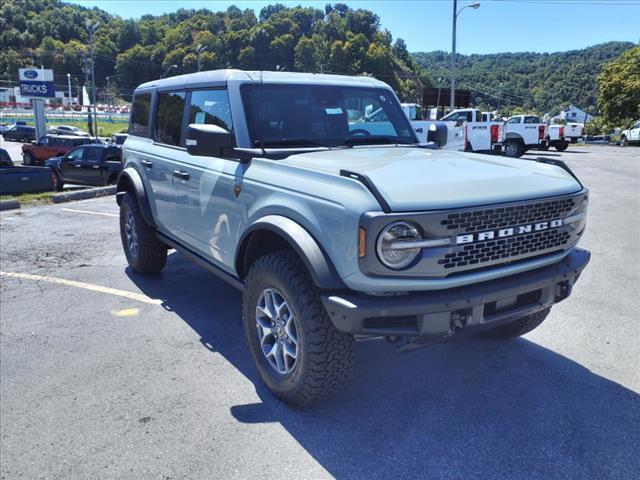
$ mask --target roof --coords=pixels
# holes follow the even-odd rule
[[[144,83],[137,87],[135,91],[155,88],[164,89],[169,89],[206,86],[223,86],[230,81],[245,83],[285,83],[308,84],[328,84],[350,86],[360,86],[390,88],[387,84],[374,78],[366,76],[352,76],[293,72],[249,71],[227,69],[200,72],[176,76],[164,79],[159,79]]]

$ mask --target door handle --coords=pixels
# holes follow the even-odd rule
[[[189,180],[190,176],[189,173],[181,170],[174,170],[173,172],[173,176],[182,180]]]
[[[145,167],[148,168],[152,168],[153,164],[151,161],[145,160],[141,160],[141,164]]]

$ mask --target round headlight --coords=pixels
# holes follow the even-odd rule
[[[405,242],[422,240],[421,235],[416,227],[406,222],[395,222],[385,227],[380,234],[378,238],[376,248],[379,259],[386,266],[393,269],[401,269],[413,262],[416,257],[420,254],[421,248],[409,248],[401,243]]]

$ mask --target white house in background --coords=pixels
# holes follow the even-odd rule
[[[568,109],[561,111],[559,115],[553,118],[562,120],[566,120],[567,123],[579,123],[584,124],[586,117],[586,122],[591,121],[594,117],[583,110],[571,104]]]

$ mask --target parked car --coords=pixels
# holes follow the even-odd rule
[[[76,146],[91,143],[91,139],[87,137],[52,135],[43,136],[37,143],[26,144],[22,146],[23,163],[26,165],[44,165],[44,161],[55,156],[62,156]]]
[[[116,145],[122,146],[126,140],[129,134],[119,133],[118,134],[114,134],[112,137],[112,143]]]
[[[6,130],[2,134],[4,141],[14,141],[29,142],[35,140],[35,127],[23,125],[16,125],[18,124],[12,126]]]
[[[640,119],[631,125],[628,129],[622,131],[620,137],[620,141],[622,146],[626,146],[630,144],[640,144]]]
[[[499,142],[499,130],[501,122],[493,120],[491,112],[482,112],[476,109],[459,109],[453,111],[439,120],[412,121],[411,123],[419,139],[423,142],[431,141],[430,135],[440,127],[446,128],[446,142],[444,134],[442,140],[437,142],[439,146],[451,150],[461,150],[482,153],[500,153],[502,148]]]
[[[287,402],[303,406],[342,386],[354,364],[355,337],[387,336],[400,352],[481,332],[498,340],[520,336],[540,326],[554,304],[568,298],[591,254],[575,246],[584,232],[588,192],[565,164],[552,158],[530,161],[423,148],[391,87],[375,78],[300,73],[221,70],[183,75],[142,84],[134,91],[129,136],[122,149],[125,167],[119,175],[116,199],[120,209],[120,235],[130,269],[139,274],[157,273],[165,267],[168,249],[173,248],[243,291],[242,320],[250,352],[260,378],[275,395]]]
[[[89,137],[89,134],[79,128],[74,126],[62,125],[57,125],[59,126],[54,126],[50,128],[50,133],[61,135],[81,136],[85,137]]]
[[[564,129],[564,133],[565,139],[571,143],[577,143],[583,136],[583,125],[578,123],[567,123]]]
[[[116,184],[119,172],[122,170],[121,149],[115,146],[100,144],[90,144],[77,147],[69,151],[66,155],[52,158],[46,161],[45,165],[54,171],[54,189],[61,191],[65,183],[102,186]]]
[[[501,128],[501,137],[505,155],[509,157],[521,157],[528,149],[538,149],[541,147],[544,149],[547,143],[547,125],[542,123],[539,117],[535,115],[516,115],[509,118]]]
[[[5,149],[0,148],[0,195],[12,194],[31,193],[53,190],[53,173],[50,168],[40,167],[32,167],[18,166],[14,165],[8,153]]]
[[[557,151],[564,151],[568,148],[569,142],[565,136],[566,126],[564,125],[553,124],[548,126],[547,130],[546,143],[540,143],[538,148],[545,151],[549,149],[550,147],[554,147]]]

